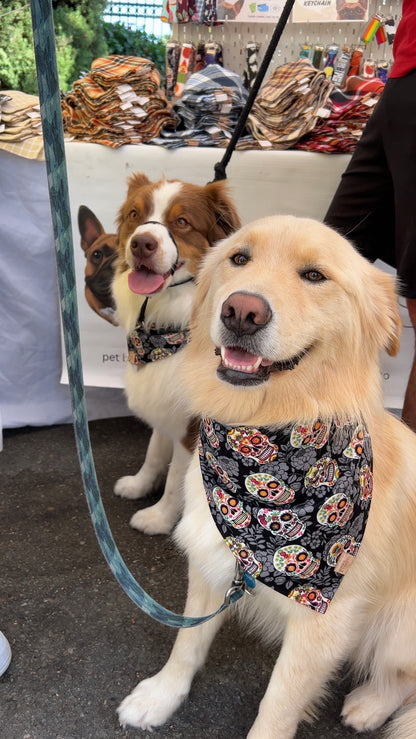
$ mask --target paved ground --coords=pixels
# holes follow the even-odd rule
[[[10,668],[0,680],[0,739],[139,739],[145,737],[179,739],[242,739],[253,721],[276,655],[267,653],[254,638],[241,637],[230,621],[214,643],[208,664],[196,678],[189,699],[165,727],[152,733],[120,729],[114,709],[140,678],[158,670],[167,659],[176,632],[153,621],[137,609],[116,583],[102,556],[93,533],[81,483],[72,426],[57,426],[38,429],[27,428],[5,432],[4,449],[0,456],[1,481],[0,510],[1,531],[0,542],[0,629],[9,637],[14,655]],[[181,612],[185,594],[185,564],[167,537],[147,537],[129,528],[128,522],[138,503],[116,499],[111,489],[119,475],[136,472],[138,461],[143,459],[149,432],[130,417],[91,423],[91,436],[95,461],[107,515],[120,551],[142,586],[166,607]],[[333,696],[322,709],[316,725],[300,727],[296,739],[350,739],[357,735],[338,722],[343,695],[349,688],[348,678],[342,676],[336,683]],[[380,737],[382,732],[366,733],[366,739]]]

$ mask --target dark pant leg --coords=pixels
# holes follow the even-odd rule
[[[385,154],[383,141],[384,105],[385,89],[370,118],[348,166],[342,177],[341,181],[323,221],[349,239],[364,256],[374,262],[378,257],[395,267],[394,240],[395,226],[393,188],[392,180]]]
[[[387,161],[393,184],[395,216],[395,240],[396,266],[401,285],[401,292],[409,298],[416,298],[416,70],[402,78],[389,79],[389,95],[386,101],[384,119],[384,136]]]

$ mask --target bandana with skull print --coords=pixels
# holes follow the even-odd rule
[[[206,417],[201,424],[199,450],[202,477],[213,520],[228,546],[245,572],[284,595],[321,613],[325,613],[347,569],[359,551],[369,512],[372,490],[372,454],[371,441],[365,425],[316,422],[277,430],[242,426],[228,427]]]
[[[128,356],[129,362],[135,365],[144,364],[157,361],[171,356],[188,342],[189,338],[189,329],[181,330],[176,330],[174,328],[157,329],[153,327],[144,330],[141,324],[137,324],[135,329],[128,337]]]

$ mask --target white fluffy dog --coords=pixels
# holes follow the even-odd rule
[[[395,713],[387,735],[396,739],[414,739],[416,731],[416,437],[406,426],[383,410],[378,353],[383,348],[393,355],[398,351],[400,323],[392,279],[362,258],[349,243],[330,229],[311,220],[272,216],[244,227],[209,253],[200,276],[183,373],[193,412],[204,418],[200,449],[195,453],[186,478],[185,509],[175,537],[189,559],[189,588],[185,614],[195,616],[215,612],[232,580],[236,561],[257,580],[253,598],[246,594],[229,610],[270,639],[282,641],[281,650],[253,726],[247,728],[250,739],[290,739],[295,736],[299,722],[312,715],[330,677],[347,661],[355,666],[360,684],[345,698],[342,720],[357,731],[374,730]],[[180,630],[169,660],[158,674],[141,682],[119,707],[120,723],[150,729],[167,721],[189,692],[192,679],[205,660],[212,641],[224,618],[223,614],[199,627]],[[316,458],[329,442],[334,450],[345,429],[356,428],[351,444],[314,476]],[[261,541],[244,539],[250,514],[258,530],[264,529],[276,548],[268,572]],[[260,457],[252,452],[265,428],[271,437],[289,428],[288,441],[275,443]],[[283,452],[289,454],[287,465],[298,465],[303,482],[285,473],[282,455],[279,480],[273,478],[271,462]],[[236,449],[242,460],[246,491],[234,484]],[[230,457],[215,457],[222,432]],[[282,562],[289,550],[301,554],[298,564]],[[290,502],[298,518],[283,529]],[[355,469],[353,486],[345,492],[349,469]],[[251,559],[237,541],[251,541]],[[212,489],[208,479],[213,470],[221,482]],[[308,504],[303,513],[295,503],[300,494]],[[267,499],[260,510],[254,506],[256,495]],[[371,475],[371,445],[374,463]]]

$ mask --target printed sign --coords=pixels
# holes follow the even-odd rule
[[[254,0],[218,0],[217,5],[217,17],[219,21],[232,22],[250,22],[275,23],[279,20],[285,4],[284,0],[272,0],[269,2],[257,2]]]
[[[126,364],[128,359],[127,344],[124,329],[114,324],[114,314],[109,288],[114,250],[117,212],[125,197],[127,176],[133,171],[145,170],[150,177],[174,177],[177,171],[183,172],[184,180],[195,181],[195,152],[187,160],[186,152],[179,152],[177,157],[156,147],[123,147],[117,151],[94,145],[69,143],[67,147],[72,225],[84,382],[86,386],[123,388]],[[403,328],[400,351],[398,357],[390,358],[385,352],[381,352],[381,372],[385,405],[389,408],[401,408],[413,358],[414,336],[404,299],[400,299]],[[267,175],[267,190],[257,199],[254,218],[273,213],[276,203],[285,199],[280,179]],[[235,173],[232,181],[239,213],[251,214],[253,191],[237,184],[247,180],[246,157],[238,169],[238,158],[234,161]],[[303,168],[311,179],[308,162],[320,161],[311,170],[323,166],[318,154],[305,155],[301,152],[270,152],[278,162],[272,171],[279,172],[286,157],[301,158]],[[205,183],[209,169],[218,157],[217,152],[199,151],[201,161],[205,162],[201,168],[199,184]],[[264,152],[248,152],[253,155],[256,163],[249,175],[255,178],[255,170],[260,169],[258,162]],[[342,171],[346,165],[331,162],[331,168],[325,181],[328,187],[333,188],[330,172],[335,165]],[[62,381],[67,383],[66,363],[64,359]],[[376,265],[390,272],[394,271],[380,262]],[[108,172],[111,168],[112,176],[109,185]],[[300,179],[296,182],[297,192],[300,186]],[[323,199],[329,201],[329,192]],[[335,181],[339,177],[335,169]]]
[[[359,22],[368,20],[368,0],[295,0],[292,16],[293,23],[334,22]]]
[[[111,213],[114,208],[110,200],[105,207],[91,195],[87,204],[78,202],[72,212],[72,222],[80,334],[81,352],[83,368],[84,384],[88,386],[120,388],[124,387],[124,372],[128,356],[126,339],[124,330],[116,324],[114,307],[111,295],[111,285],[116,253],[114,227],[112,223]],[[63,363],[63,381],[67,383],[66,363]]]
[[[124,388],[124,374],[128,357],[126,337],[122,328],[113,324],[113,312],[111,306],[103,304],[103,297],[108,291],[95,289],[94,277],[101,275],[101,285],[107,285],[111,275],[110,269],[105,272],[104,255],[99,252],[106,252],[111,235],[105,231],[97,217],[97,221],[103,230],[96,239],[90,217],[85,224],[88,238],[93,240],[90,246],[85,249],[85,242],[79,230],[80,214],[85,206],[78,207],[78,217],[73,217],[73,229],[78,303],[84,383],[90,386],[118,388]],[[381,373],[384,398],[386,407],[401,409],[413,356],[414,331],[411,326],[404,299],[400,299],[400,313],[403,325],[400,351],[397,357],[391,358],[383,351],[381,355]],[[110,213],[111,203],[107,212],[105,208],[89,210],[91,214]],[[63,362],[63,382],[68,383],[65,361]],[[92,267],[94,278],[89,280],[91,269],[91,260],[100,263]],[[381,263],[376,264],[389,273],[394,270]],[[97,300],[97,292],[101,296]],[[91,292],[95,293],[91,298]]]

